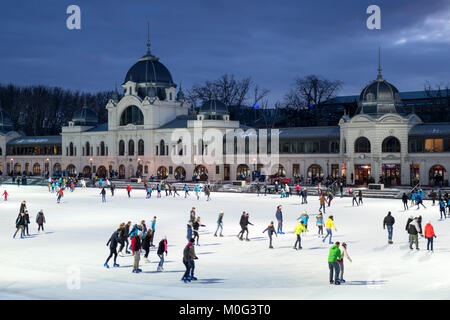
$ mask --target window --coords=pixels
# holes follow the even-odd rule
[[[120,120],[120,125],[123,126],[130,124],[137,125],[143,125],[144,123],[144,119],[142,111],[136,106],[133,105],[128,107],[122,112]]]
[[[70,156],[74,156],[74,147],[72,141],[69,145],[69,154]]]
[[[134,156],[134,140],[129,140],[128,147],[128,155],[130,156]]]
[[[443,139],[425,139],[425,152],[444,152]]]
[[[384,139],[382,145],[382,152],[400,152],[401,148],[400,147],[400,141],[396,138],[391,136]]]
[[[163,156],[165,155],[166,147],[165,149],[165,144],[164,140],[161,140],[160,143],[160,155]]]
[[[138,142],[138,155],[144,155],[144,142],[141,138]]]
[[[100,143],[100,154],[101,156],[105,156],[105,145],[103,141]]]
[[[85,146],[86,152],[86,154],[84,155],[89,156],[90,154],[90,146],[89,142],[86,142]]]
[[[334,141],[330,142],[330,153],[339,153],[339,142],[337,141]]]
[[[125,154],[125,144],[123,140],[120,140],[119,143],[119,154],[120,156],[124,156]]]
[[[355,152],[358,153],[370,153],[371,151],[371,147],[370,142],[367,138],[363,137],[359,137],[355,142]]]

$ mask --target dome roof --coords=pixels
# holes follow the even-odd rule
[[[90,109],[86,106],[83,106],[82,108],[74,112],[72,119],[75,125],[86,126],[96,126],[98,123],[98,116],[96,112]]]
[[[381,73],[381,68],[379,71],[377,79],[372,82],[363,89],[360,95],[358,105],[358,109],[356,110],[356,114],[369,114],[373,116],[382,115],[388,113],[394,113],[405,114],[398,89],[393,85],[382,78]]]
[[[224,115],[229,113],[225,104],[219,100],[212,98],[212,99],[205,101],[202,105],[199,111],[199,114]]]
[[[9,132],[14,130],[14,128],[12,120],[10,118],[8,113],[1,108],[1,105],[0,108],[0,132],[5,133]]]
[[[159,62],[159,58],[152,55],[149,52],[144,56],[128,70],[124,82],[131,81],[138,83],[156,83],[156,85],[164,86],[165,87],[170,86],[174,86],[173,80],[171,75],[169,71],[163,64]]]

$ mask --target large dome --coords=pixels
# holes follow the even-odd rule
[[[382,78],[381,73],[381,68],[379,71],[377,79],[365,87],[362,91],[359,98],[358,107],[356,114],[368,114],[373,116],[382,115],[388,113],[394,113],[405,114],[398,89],[393,85]]]
[[[83,106],[82,108],[74,112],[72,119],[75,125],[84,126],[96,126],[98,123],[98,116],[96,112],[90,109],[86,106]]]
[[[131,81],[138,83],[153,83],[160,86],[174,86],[173,80],[171,75],[169,71],[163,64],[159,62],[159,58],[151,55],[149,51],[146,55],[139,59],[139,61],[132,66],[127,73],[124,82]]]

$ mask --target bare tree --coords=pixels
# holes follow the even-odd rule
[[[324,101],[328,100],[336,95],[342,87],[342,81],[337,80],[333,81],[324,78],[316,75],[309,75],[302,78],[298,77],[295,81],[290,90],[285,96],[285,103],[286,107],[296,109],[298,110],[307,108],[312,105],[319,107]]]

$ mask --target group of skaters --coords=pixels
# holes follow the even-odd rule
[[[146,263],[150,263],[149,257],[150,249],[156,245],[153,242],[156,229],[156,215],[153,219],[149,228],[148,229],[145,220],[141,220],[140,224],[134,224],[132,227],[132,222],[128,220],[128,223],[121,223],[116,231],[113,232],[106,245],[110,248],[110,252],[104,264],[105,268],[110,268],[108,263],[112,257],[113,259],[113,267],[121,267],[117,262],[118,254],[122,257],[129,255],[133,256],[133,273],[139,273],[143,271],[139,267],[141,256],[141,254],[144,254],[144,260]],[[163,236],[158,245],[156,253],[159,258],[159,263],[157,267],[158,272],[164,271],[164,253],[167,257],[168,252],[167,247],[167,237]],[[122,252],[125,248],[125,254]]]
[[[20,230],[20,238],[22,239],[30,236],[29,229],[30,222],[30,218],[29,213],[26,206],[26,201],[22,201],[19,211],[18,215],[15,222],[16,230],[13,236],[13,240]],[[44,231],[44,224],[46,223],[44,214],[42,208],[36,215],[35,221],[38,226],[38,232]]]

